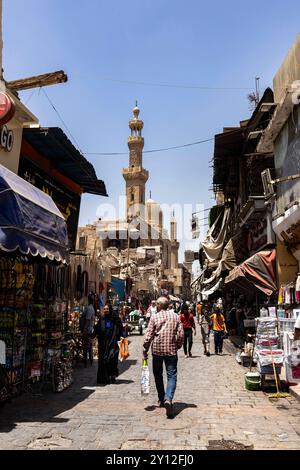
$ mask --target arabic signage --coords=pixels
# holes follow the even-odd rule
[[[79,195],[66,188],[63,184],[59,182],[38,167],[32,162],[23,156],[21,156],[20,161],[18,175],[50,196],[53,200],[66,220],[71,250],[75,250],[76,240],[81,199]]]

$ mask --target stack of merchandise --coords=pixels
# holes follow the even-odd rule
[[[300,340],[294,342],[294,331],[295,319],[292,323],[291,320],[288,325],[285,323],[282,329],[282,341],[285,354],[284,361],[285,366],[286,378],[287,382],[291,384],[295,384],[300,383]]]
[[[72,355],[69,346],[66,344],[62,346],[61,354],[59,359],[54,365],[54,388],[56,392],[61,392],[67,388],[72,384],[73,380],[73,364]]]
[[[73,376],[73,359],[71,351],[71,341],[65,341],[64,322],[64,313],[66,306],[64,302],[60,302],[56,301],[53,305],[49,306],[47,314],[46,323],[48,338],[47,363],[46,366],[48,375],[51,376],[53,385],[54,391],[61,392],[72,384]]]
[[[276,373],[280,374],[284,356],[283,350],[279,348],[279,337],[277,331],[278,322],[277,318],[268,317],[264,318],[256,318],[257,325],[255,349],[255,356],[257,360],[257,368],[261,375],[267,374],[272,376],[274,373],[273,365],[275,363]]]

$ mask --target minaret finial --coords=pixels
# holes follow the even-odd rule
[[[150,199],[152,199],[152,191],[150,189]]]
[[[136,103],[134,108],[133,111],[134,116],[136,120],[137,120],[139,116],[140,110],[138,107],[137,101],[136,99]]]

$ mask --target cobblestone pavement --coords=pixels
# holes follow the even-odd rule
[[[151,395],[145,398],[140,395],[140,374],[142,337],[132,335],[130,347],[130,358],[121,365],[121,373],[116,384],[100,388],[95,385],[97,363],[86,369],[80,367],[76,370],[74,383],[71,388],[60,394],[46,393],[36,398],[27,393],[0,409],[0,449],[145,449],[158,450],[207,449],[210,440],[231,440],[248,446],[253,445],[255,449],[300,449],[300,403],[290,397],[273,402],[262,392],[247,392],[244,386],[244,369],[236,363],[234,354],[227,353],[222,356],[204,357],[199,335],[195,339],[193,350],[194,357],[185,360],[182,349],[179,353],[179,379],[175,397],[176,415],[175,420],[166,420],[164,409],[156,407],[157,400],[153,378],[151,384]]]

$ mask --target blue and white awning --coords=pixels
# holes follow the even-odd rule
[[[7,252],[14,252],[18,251],[22,254],[27,255],[38,256],[59,262],[67,263],[69,258],[69,252],[67,228],[64,218],[50,196],[46,194],[21,178],[0,164],[0,250]]]

